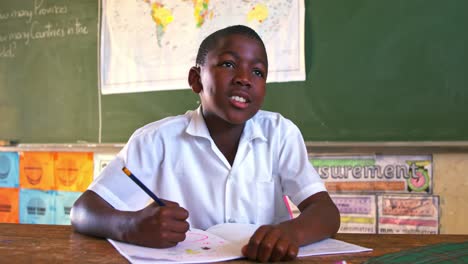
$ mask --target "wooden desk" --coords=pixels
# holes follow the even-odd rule
[[[106,240],[85,236],[74,232],[70,226],[13,224],[0,223],[0,262],[17,263],[98,263],[128,263]],[[302,258],[290,263],[333,263],[343,260],[353,264],[360,263],[372,257],[415,247],[443,242],[459,242],[468,241],[468,235],[377,235],[355,234],[337,234],[336,239],[375,249],[371,252],[333,255]],[[245,260],[235,260],[230,263],[253,263]]]

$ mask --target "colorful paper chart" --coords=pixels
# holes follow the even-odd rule
[[[15,223],[19,222],[19,188],[0,188],[0,222]]]
[[[432,155],[361,155],[339,156],[310,156],[310,161],[313,165],[325,183],[327,190],[331,192],[348,192],[363,193],[367,192],[394,193],[413,193],[432,194]]]
[[[93,153],[83,152],[58,152],[54,154],[54,172],[57,190],[65,191],[84,192],[92,182],[93,178]]]
[[[378,232],[385,234],[439,234],[439,197],[435,195],[378,195]]]
[[[54,191],[47,191],[24,189],[20,189],[20,223],[37,224],[55,224],[55,214],[54,210],[55,200],[55,196]]]
[[[82,193],[80,192],[75,192],[57,191],[55,197],[55,224],[64,225],[70,225],[70,214],[73,204],[79,197]]]
[[[20,153],[20,186],[21,188],[42,190],[46,191],[55,189],[54,168],[53,152],[32,152],[26,151]]]
[[[19,157],[17,152],[0,152],[0,187],[19,187]]]
[[[341,223],[339,233],[377,233],[377,219],[376,196],[374,195],[341,194],[332,194],[330,195],[340,212],[341,218]]]

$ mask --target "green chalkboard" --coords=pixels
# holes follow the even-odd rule
[[[17,139],[21,142],[42,143],[89,141],[96,141],[98,137],[97,44],[98,1],[94,0],[1,0],[0,6],[0,138],[5,139]]]
[[[298,124],[306,141],[468,141],[468,34],[466,34],[468,1],[460,0],[443,1],[435,0],[310,0],[306,0],[305,35],[306,59],[306,81],[283,83],[269,83],[264,109],[280,112]],[[135,129],[147,123],[167,116],[179,114],[196,107],[198,98],[189,90],[107,95],[97,95],[97,1],[61,1],[43,0],[15,1],[0,2],[1,15],[17,9],[34,9],[35,4],[67,6],[67,15],[52,14],[32,18],[43,26],[49,22],[58,27],[68,27],[78,21],[89,30],[87,34],[35,40],[27,44],[16,40],[15,57],[0,56],[0,138],[18,139],[24,142],[38,143],[45,142],[57,143],[82,141],[95,142],[125,142]],[[0,18],[0,38],[9,33],[29,29],[25,18]],[[0,46],[6,54],[12,41],[0,41]],[[99,102],[102,106],[99,120]]]

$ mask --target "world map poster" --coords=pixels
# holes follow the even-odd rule
[[[188,89],[187,77],[190,67],[195,66],[195,58],[199,45],[204,38],[216,30],[232,25],[246,25],[255,30],[263,40],[266,46],[269,63],[269,70],[267,82],[305,81],[304,43],[304,17],[305,9],[303,0],[211,0],[102,0],[101,32],[100,43],[100,85],[102,94],[127,93],[180,89]]]

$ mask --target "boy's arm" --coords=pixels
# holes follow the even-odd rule
[[[305,245],[332,236],[337,233],[340,226],[340,216],[339,211],[327,192],[319,192],[309,197],[298,205],[298,207],[301,213],[298,217],[290,221],[292,226],[296,231],[296,236],[299,246]]]
[[[189,228],[189,224],[185,221],[188,217],[188,213],[184,208],[180,207],[177,203],[166,201],[166,206],[162,207],[153,202],[142,210],[136,211],[121,211],[114,208],[97,194],[87,189],[78,199],[72,207],[71,216],[71,222],[75,231],[88,235],[112,239],[149,247],[165,248],[174,246],[185,239],[185,233]]]
[[[300,209],[301,213],[298,217],[281,223],[277,225],[270,225],[262,226],[256,231],[242,251],[247,258],[263,262],[270,261],[285,261],[294,259],[298,253],[298,247],[332,236],[338,231],[340,224],[340,217],[338,209],[331,199],[327,192],[319,192],[309,197],[299,204],[298,208]]]

